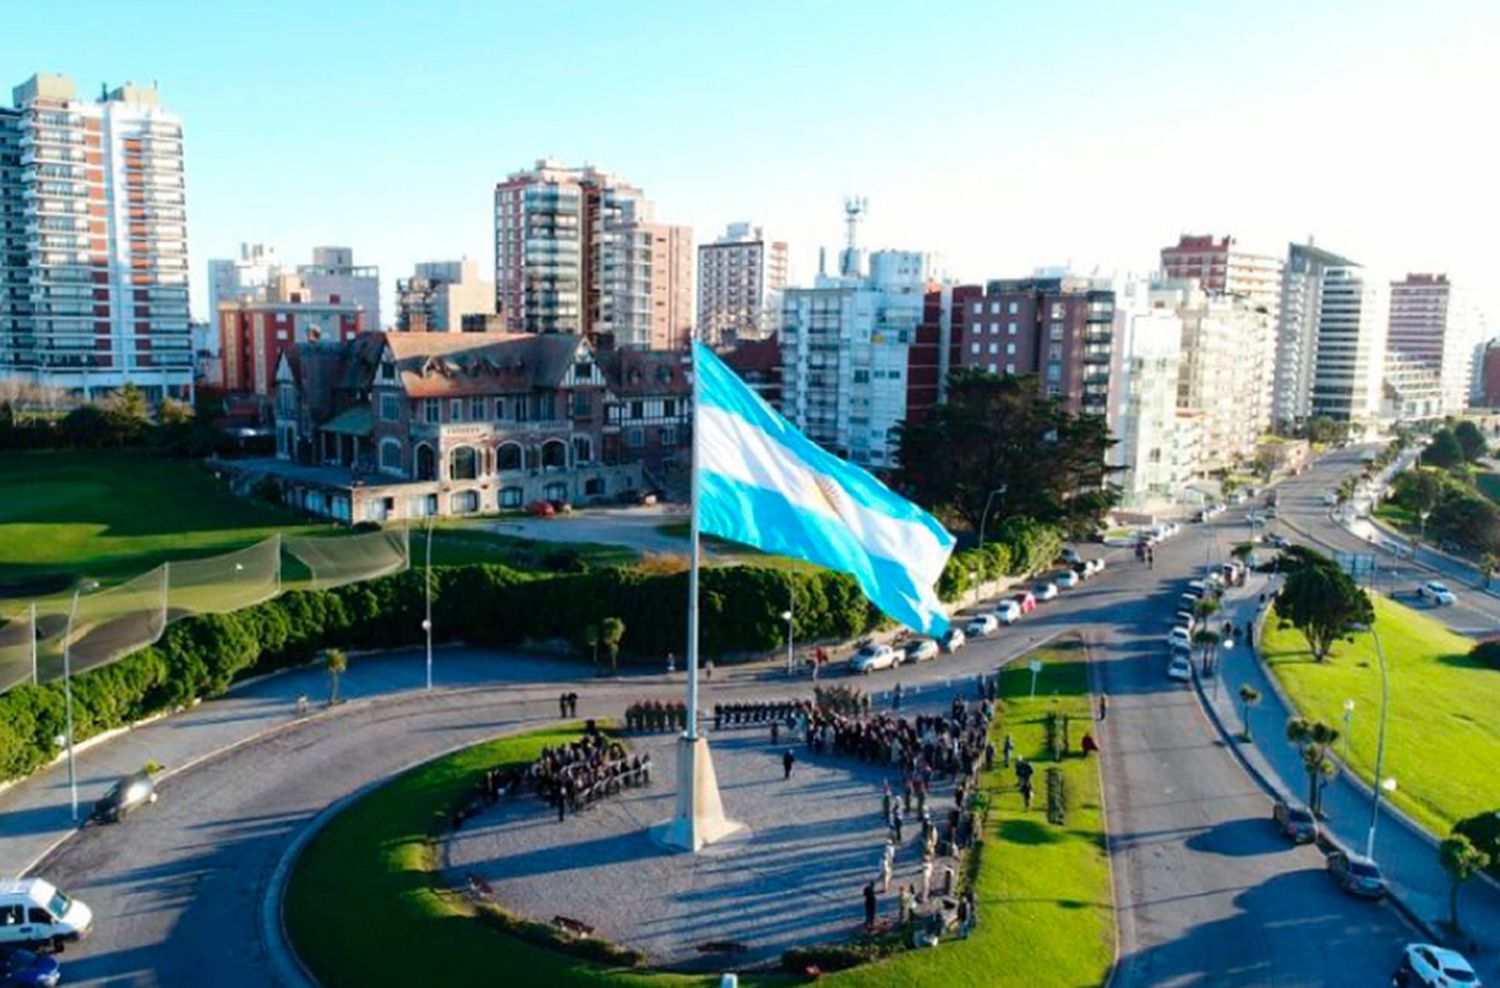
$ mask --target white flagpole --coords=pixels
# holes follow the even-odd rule
[[[691,368],[693,376],[692,387],[690,512],[690,551],[689,600],[687,657],[688,677],[686,737],[690,740],[697,740],[698,677],[699,659],[699,588],[700,542],[699,516],[700,490],[699,470],[701,465],[699,415],[701,376],[695,351],[689,348],[693,355]]]

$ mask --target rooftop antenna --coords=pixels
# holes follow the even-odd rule
[[[845,198],[844,205],[846,232],[846,246],[841,258],[841,275],[848,277],[858,276],[860,267],[857,240],[857,230],[860,220],[868,212],[868,200],[860,195]]]

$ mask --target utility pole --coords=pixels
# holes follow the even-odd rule
[[[425,657],[426,689],[430,691],[433,687],[433,634],[432,611],[432,540],[435,516],[429,513],[427,521],[424,576],[425,592],[425,615],[422,625],[425,635]]]

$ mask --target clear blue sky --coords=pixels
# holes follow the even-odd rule
[[[646,188],[662,220],[692,224],[704,240],[730,219],[753,218],[792,242],[794,275],[811,276],[818,244],[838,244],[841,197],[860,192],[872,202],[865,243],[938,251],[952,275],[979,280],[1064,262],[1143,270],[1181,230],[1233,232],[1250,245],[1282,251],[1286,240],[1315,233],[1321,245],[1388,269],[1450,270],[1488,290],[1499,267],[1495,105],[1500,94],[1500,3],[1281,2],[821,2],[395,2],[241,3],[72,0],[71,4],[9,4],[0,46],[9,85],[37,70],[69,73],[89,95],[103,82],[158,80],[164,103],[184,117],[195,308],[201,307],[204,263],[246,241],[269,242],[297,261],[316,243],[349,244],[391,284],[416,261],[467,255],[492,264],[492,183],[543,155],[598,164]]]

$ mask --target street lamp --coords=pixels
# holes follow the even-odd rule
[[[432,540],[435,518],[435,514],[429,514],[427,520],[424,575],[425,593],[425,616],[421,625],[425,635],[425,659],[426,689],[430,691],[433,687],[432,590]]]
[[[1355,701],[1351,698],[1344,700],[1343,709],[1344,735],[1344,760],[1347,766],[1349,762],[1349,750],[1352,718],[1355,708]]]
[[[1008,488],[1008,484],[1003,484],[998,487],[990,491],[986,499],[984,511],[981,518],[981,522],[978,540],[978,547],[982,549],[985,539],[985,528],[990,511],[990,507],[993,499],[997,494],[1002,494],[1006,492]]]
[[[1367,835],[1366,856],[1373,858],[1376,828],[1382,791],[1395,791],[1395,779],[1382,779],[1384,753],[1386,740],[1389,699],[1389,679],[1381,642],[1373,622],[1361,629],[1369,632],[1375,645],[1380,670],[1382,695],[1375,770],[1371,815]]]
[[[787,673],[790,677],[793,673],[794,650],[793,629],[793,621],[794,615],[793,610],[789,609],[782,612],[780,616],[787,624]]]
[[[99,587],[98,581],[88,580],[79,584],[72,597],[63,645],[63,657],[65,692],[65,712],[68,773],[72,818],[76,823],[78,817],[78,799],[74,736],[74,721],[71,685],[71,649],[73,630],[79,599],[83,593],[91,592]]]

